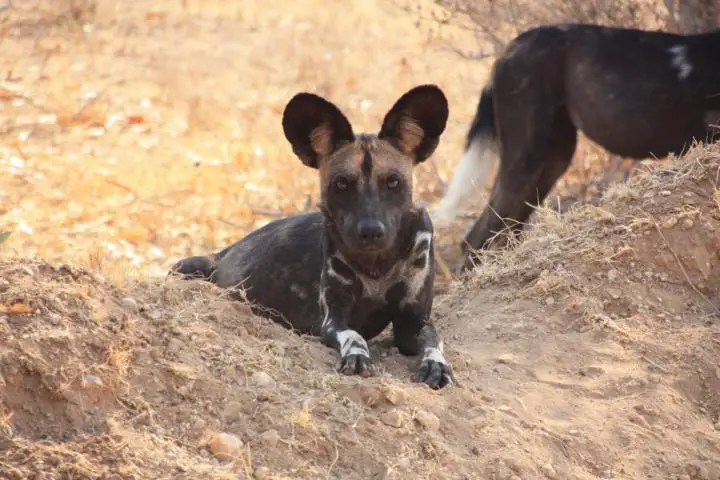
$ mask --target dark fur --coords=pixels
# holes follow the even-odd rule
[[[379,133],[355,135],[349,122],[336,106],[313,94],[299,93],[288,103],[283,116],[283,130],[296,155],[307,166],[318,169],[321,182],[321,211],[277,220],[251,233],[241,240],[216,254],[181,260],[171,270],[187,278],[205,278],[224,288],[241,287],[255,311],[301,333],[321,336],[322,342],[340,352],[338,370],[348,374],[372,375],[375,369],[366,343],[392,324],[395,344],[404,355],[423,355],[416,379],[438,389],[452,382],[451,370],[442,356],[442,342],[430,319],[433,299],[434,265],[431,221],[425,210],[414,206],[412,199],[412,168],[432,155],[446,124],[449,108],[444,94],[435,86],[419,86],[403,95],[386,115]]]
[[[494,235],[509,226],[511,232],[519,232],[532,211],[532,206],[542,202],[557,180],[567,169],[576,150],[577,129],[614,155],[636,159],[652,157],[662,158],[671,153],[681,153],[694,141],[716,141],[720,130],[711,126],[720,116],[720,31],[686,36],[668,33],[585,25],[557,25],[531,29],[518,36],[494,65],[491,80],[482,92],[476,114],[468,133],[467,148],[474,142],[497,142],[500,164],[488,205],[462,243],[466,258],[464,269],[472,267],[473,251],[488,247]]]

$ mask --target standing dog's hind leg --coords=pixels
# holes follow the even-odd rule
[[[466,253],[466,260],[463,269],[467,270],[473,267],[474,254],[468,250],[484,248],[494,235],[507,228],[514,232],[519,232],[533,211],[532,205],[538,205],[543,201],[558,179],[567,169],[571,162],[576,147],[577,132],[564,108],[556,113],[547,136],[542,135],[542,129],[534,142],[524,145],[509,144],[503,156],[506,162],[502,163],[489,203],[482,215],[467,235],[463,246]]]

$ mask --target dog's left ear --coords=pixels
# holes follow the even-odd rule
[[[405,93],[386,114],[378,138],[387,140],[403,153],[413,157],[415,164],[422,162],[432,155],[439,143],[440,136],[445,130],[449,113],[448,101],[441,89],[434,85],[423,85],[414,88]]]

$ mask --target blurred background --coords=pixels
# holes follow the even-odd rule
[[[336,1],[298,0],[229,1],[225,0],[156,0],[151,2],[95,0],[0,1],[0,257],[40,257],[49,261],[78,263],[112,274],[164,275],[171,264],[183,256],[213,252],[273,219],[317,208],[318,192],[316,172],[299,163],[281,132],[281,114],[287,101],[298,91],[316,92],[341,107],[357,131],[377,131],[385,112],[402,93],[420,83],[436,83],[447,93],[452,115],[435,156],[416,170],[417,201],[429,205],[441,195],[464,146],[466,132],[493,59],[518,32],[541,23],[580,21],[692,33],[718,26],[718,8],[712,0],[542,0],[441,0],[433,1],[377,0]],[[583,140],[572,167],[549,199],[584,200],[596,194],[608,155]],[[458,244],[470,217],[440,234],[440,244],[450,257],[459,253]]]

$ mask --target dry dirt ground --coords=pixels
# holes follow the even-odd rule
[[[438,393],[409,381],[418,359],[400,357],[383,337],[371,346],[382,373],[371,380],[335,374],[336,355],[313,339],[302,338],[249,313],[248,308],[202,282],[179,282],[162,278],[169,264],[183,255],[214,249],[275,217],[308,209],[316,201],[314,176],[299,164],[282,138],[278,117],[288,97],[300,89],[316,90],[338,102],[358,125],[373,130],[396,97],[416,83],[437,82],[449,95],[453,117],[434,162],[417,171],[421,202],[435,199],[457,158],[487,65],[461,60],[438,45],[439,33],[416,28],[412,17],[381,1],[226,3],[158,0],[154,2],[15,2],[12,11],[1,12],[0,154],[0,230],[13,230],[0,246],[0,478],[5,479],[463,479],[720,479],[720,328],[718,324],[720,250],[720,147],[697,148],[681,159],[615,186],[595,205],[577,205],[562,215],[549,208],[540,209],[524,241],[511,251],[487,253],[484,264],[469,277],[443,284],[433,310],[458,381],[456,386]],[[585,146],[560,188],[571,192],[598,174]],[[231,459],[215,458],[219,432],[236,438]],[[440,234],[450,258],[466,222]]]
[[[720,329],[718,325],[720,224],[718,185],[720,148],[696,150],[684,159],[616,188],[597,206],[576,206],[563,216],[545,208],[524,242],[511,251],[489,255],[484,266],[437,298],[434,316],[446,341],[447,356],[457,374],[458,386],[436,392],[409,380],[418,359],[398,356],[384,337],[371,345],[382,372],[372,380],[335,374],[335,354],[312,339],[302,338],[250,313],[245,305],[228,299],[205,282],[157,281],[119,287],[95,273],[68,265],[26,261],[0,262],[0,301],[7,313],[0,314],[0,435],[0,477],[11,479],[269,478],[300,479],[442,478],[453,479],[720,479]],[[214,437],[222,431],[240,439],[232,461],[218,461],[210,452]]]

